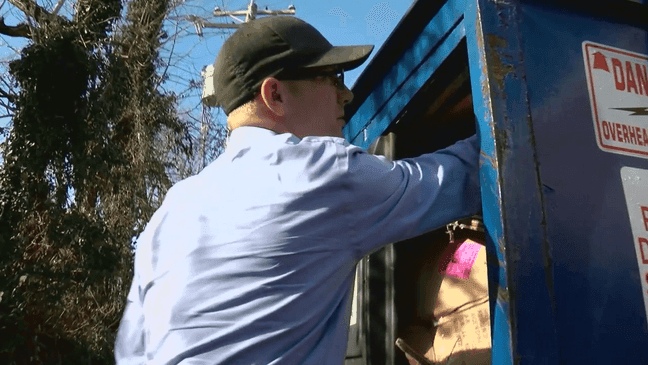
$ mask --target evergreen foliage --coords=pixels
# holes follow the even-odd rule
[[[22,50],[21,57],[10,65],[10,71],[20,91],[15,100],[16,112],[11,133],[3,145],[3,164],[0,170],[0,298],[0,364],[113,364],[113,345],[132,275],[132,239],[140,233],[172,183],[166,174],[168,154],[189,156],[192,150],[186,126],[176,117],[174,96],[159,93],[160,78],[156,73],[161,27],[169,8],[169,0],[134,0],[129,2],[125,20],[119,29],[113,29],[122,12],[121,0],[83,0],[78,2],[72,21],[54,16],[37,18],[38,26],[31,29],[31,44]],[[170,139],[175,143],[170,145],[157,142]]]

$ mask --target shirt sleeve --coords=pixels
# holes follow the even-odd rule
[[[481,210],[481,200],[478,169],[479,165],[479,141],[476,135],[442,150],[414,158],[390,161],[381,156],[372,155],[358,147],[351,147],[348,151],[348,179],[353,215],[349,220],[352,242],[357,245],[363,255],[373,251],[386,244],[414,237],[442,226],[450,222],[476,214]]]
[[[139,297],[139,287],[134,279],[132,286],[127,298],[127,302],[117,335],[114,352],[117,365],[138,365],[146,363],[145,352],[144,325],[144,314]]]

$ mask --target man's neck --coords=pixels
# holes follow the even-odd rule
[[[233,120],[227,120],[231,130],[241,127],[248,126],[258,127],[267,129],[279,134],[286,133],[294,133],[283,124],[269,119],[265,119],[255,115],[256,116],[249,116],[239,121]]]

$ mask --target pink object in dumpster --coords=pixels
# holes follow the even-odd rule
[[[439,273],[446,276],[464,279],[468,279],[472,268],[482,245],[471,240],[467,240],[461,243],[451,242],[441,258],[439,265]]]

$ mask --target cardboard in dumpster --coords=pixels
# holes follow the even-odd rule
[[[485,248],[480,244],[470,240],[466,240],[456,244],[451,243],[439,260],[438,271],[433,273],[427,285],[434,287],[434,283],[441,282],[439,290],[435,292],[421,293],[428,296],[425,317],[433,319],[435,327],[428,329],[421,327],[411,328],[410,339],[412,343],[403,345],[404,339],[399,339],[402,343],[398,347],[404,350],[411,365],[447,364],[479,365],[490,364],[491,356],[490,315],[489,306],[486,255]]]
[[[427,358],[437,363],[453,364],[452,363],[471,365],[480,364],[490,364],[491,339],[490,334],[490,316],[488,298],[488,286],[486,256],[485,249],[482,245],[470,240],[465,240],[454,252],[454,261],[459,261],[456,265],[464,270],[448,270],[442,280],[433,312],[437,322],[436,333],[432,347],[426,353]],[[457,272],[461,273],[460,277],[456,277]],[[472,266],[467,269],[469,262]],[[467,271],[467,278],[463,275]]]
[[[453,242],[448,247],[441,258],[439,265],[439,273],[446,276],[464,279],[468,279],[478,254],[483,246],[479,244],[468,240],[457,245],[457,244]]]
[[[438,319],[446,315],[450,312],[469,303],[473,303],[488,298],[488,285],[486,259],[486,255],[484,246],[469,239],[457,245],[453,253],[454,257],[463,252],[469,251],[469,257],[462,262],[455,264],[458,266],[466,266],[466,261],[471,261],[472,266],[469,271],[466,280],[462,277],[457,277],[452,273],[448,272],[444,273],[442,269],[444,264],[442,256],[439,265],[439,271],[436,280],[441,280],[441,285],[437,293],[429,293],[436,297],[427,302],[433,304],[432,313],[430,313],[432,317]],[[467,246],[472,248],[466,250]],[[452,250],[452,243],[450,247]]]
[[[434,363],[476,365],[489,364],[491,359],[490,352],[491,347],[490,326],[488,299],[475,305],[441,318],[438,324],[433,346],[424,355]]]

